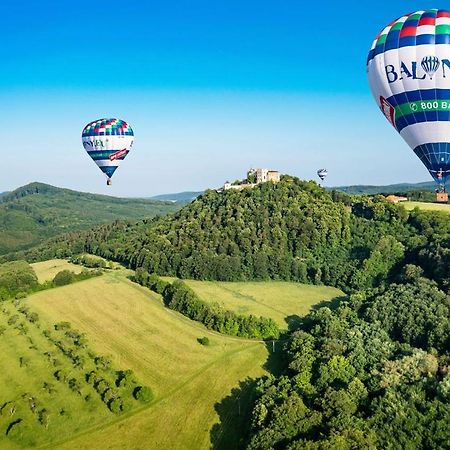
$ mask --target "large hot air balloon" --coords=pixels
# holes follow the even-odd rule
[[[367,67],[370,86],[377,103],[388,120],[418,156],[440,187],[440,191],[445,192],[445,182],[450,178],[450,11],[431,9],[405,15],[392,22],[381,31],[374,41],[368,56]]]
[[[127,122],[113,118],[111,119],[101,119],[91,122],[83,129],[82,136],[82,142],[85,149],[90,156],[101,170],[108,177],[107,185],[111,185],[111,178],[115,171],[130,151],[133,144],[134,136],[133,131]]]
[[[326,177],[327,177],[328,173],[327,169],[319,169],[317,172],[318,177],[323,181]]]

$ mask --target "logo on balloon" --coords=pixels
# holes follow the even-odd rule
[[[421,80],[425,80],[427,76],[431,79],[436,75],[436,78],[438,75],[444,79],[448,77],[450,68],[450,59],[440,59],[435,56],[426,56],[421,60],[420,64],[416,61],[406,62],[400,61],[398,66],[393,64],[389,64],[385,66],[385,70],[386,78],[389,84],[406,79]]]
[[[395,129],[395,108],[382,96],[380,96],[380,108],[383,113],[388,120],[394,127]]]
[[[439,68],[440,64],[439,58],[435,56],[427,56],[423,58],[421,62],[421,66],[425,73],[428,74],[431,80],[433,79],[433,76]]]

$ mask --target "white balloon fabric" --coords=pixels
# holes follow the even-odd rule
[[[450,176],[450,11],[431,9],[406,15],[392,22],[380,32],[373,43],[368,57],[367,68],[370,87],[378,105],[388,120],[400,134],[421,160],[438,184],[444,184]]]
[[[108,178],[108,184],[110,183],[110,179],[120,164],[131,150],[134,139],[134,133],[130,126],[123,120],[111,118],[113,119],[101,119],[91,122],[83,129],[82,136],[82,141],[84,148],[97,165]]]

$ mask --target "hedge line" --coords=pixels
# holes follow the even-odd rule
[[[150,274],[140,267],[135,271],[134,281],[148,288],[157,293],[162,295],[165,305],[174,310],[179,312],[193,320],[203,323],[207,328],[224,334],[248,338],[263,339],[271,339],[278,338],[280,331],[277,325],[273,319],[253,316],[254,315],[245,316],[236,314],[232,311],[223,309],[220,305],[208,303],[200,299],[194,291],[181,280],[177,280],[172,283],[167,282],[163,280],[155,274]]]

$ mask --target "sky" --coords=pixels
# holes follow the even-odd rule
[[[317,179],[316,170],[325,166],[329,172],[326,183],[331,186],[355,184],[384,184],[431,180],[427,170],[378,110],[368,87],[365,65],[368,51],[375,36],[387,23],[407,12],[446,5],[414,0],[392,0],[388,2],[335,1],[329,0],[314,2],[308,7],[298,0],[271,1],[263,0],[107,1],[3,1],[0,22],[2,44],[0,52],[0,116],[3,127],[0,192],[14,189],[31,181],[38,181],[78,190],[121,196],[145,197],[163,193],[219,187],[225,181],[243,178],[249,167],[268,167],[306,179]],[[81,132],[86,123],[103,117],[116,117],[130,122],[135,134],[134,147],[113,178],[113,186],[107,187],[105,178],[81,146]]]

